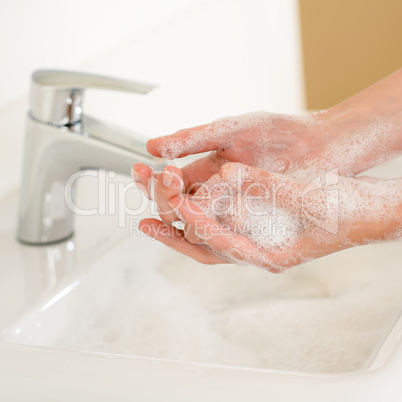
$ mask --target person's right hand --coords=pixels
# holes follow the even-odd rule
[[[153,155],[171,160],[189,155],[212,151],[205,157],[201,158],[179,170],[172,166],[166,167],[163,174],[152,172],[151,168],[143,164],[137,163],[133,168],[133,178],[149,198],[157,202],[163,220],[170,222],[178,219],[174,214],[169,213],[168,199],[181,193],[194,194],[202,184],[219,171],[226,162],[238,162],[263,169],[267,171],[283,173],[287,171],[292,171],[316,164],[319,169],[324,164],[328,169],[333,167],[330,161],[324,158],[321,164],[319,158],[332,142],[333,131],[327,123],[316,115],[303,116],[278,115],[265,112],[258,112],[248,114],[220,119],[209,124],[179,131],[172,135],[149,140],[147,144],[148,151]],[[171,174],[179,180],[172,180],[177,185],[181,179],[185,187],[173,189],[166,184]],[[151,193],[151,181],[153,189]]]
[[[222,118],[208,124],[180,130],[174,134],[149,140],[147,144],[147,149],[151,155],[171,160],[210,151],[216,151],[207,158],[203,159],[202,166],[208,166],[206,174],[210,177],[210,171],[217,173],[221,165],[228,161],[233,162],[238,162],[259,168],[267,171],[283,173],[289,169],[293,171],[319,163],[319,157],[334,141],[335,134],[329,123],[318,114],[308,115],[292,115],[274,114],[267,112],[255,112],[247,114]],[[195,166],[200,167],[199,161],[196,161]],[[191,173],[195,174],[192,168]]]

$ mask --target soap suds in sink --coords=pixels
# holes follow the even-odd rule
[[[130,238],[92,270],[86,280],[64,299],[44,312],[41,320],[43,340],[38,335],[32,343],[83,351],[111,353],[165,359],[303,372],[345,372],[358,370],[365,366],[384,341],[402,304],[400,285],[402,277],[400,262],[401,252],[397,245],[389,244],[368,246],[351,250],[319,260],[280,276],[271,275],[258,268],[228,265],[210,268],[194,262],[145,238]],[[123,255],[134,250],[137,261],[125,266]],[[154,250],[152,260],[145,264],[150,246]],[[54,317],[59,317],[60,325],[56,325]],[[51,318],[46,326],[46,313]]]

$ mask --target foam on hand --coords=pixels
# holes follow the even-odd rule
[[[398,209],[402,203],[402,189],[401,182],[397,180],[378,180],[374,182],[337,176],[336,170],[320,176],[315,169],[303,170],[303,181],[300,172],[283,176],[283,182],[270,187],[270,181],[259,176],[259,171],[240,164],[231,164],[237,168],[225,168],[224,181],[217,175],[203,185],[193,200],[197,202],[198,194],[202,200],[201,206],[208,214],[221,224],[230,229],[233,234],[239,234],[252,241],[254,246],[251,248],[234,241],[231,248],[220,252],[220,255],[234,262],[250,263],[257,266],[273,268],[283,272],[288,266],[308,261],[313,256],[304,253],[304,244],[311,244],[319,251],[322,244],[324,249],[333,245],[334,250],[356,245],[353,240],[360,229],[365,234],[363,227],[382,225],[398,216]],[[255,185],[265,185],[265,189],[252,194],[245,191],[244,184]],[[281,254],[288,254],[287,258],[281,262],[274,257]],[[369,233],[366,242],[376,237]]]
[[[350,236],[359,224],[382,223],[397,215],[397,208],[402,204],[401,182],[389,180],[377,181],[350,179],[340,176],[353,176],[357,166],[365,166],[370,162],[379,163],[392,157],[391,146],[396,128],[384,118],[373,118],[364,128],[350,129],[334,136],[333,130],[320,119],[318,114],[299,116],[255,112],[243,115],[221,118],[210,124],[183,131],[181,138],[163,137],[159,150],[162,156],[169,159],[213,149],[218,151],[222,158],[237,162],[236,157],[241,162],[269,172],[287,172],[285,177],[296,182],[302,182],[305,188],[318,180],[320,187],[304,194],[302,207],[296,194],[288,189],[282,189],[282,206],[273,208],[271,198],[255,200],[243,196],[241,186],[246,180],[258,182],[258,178],[248,177],[247,169],[243,169],[241,181],[237,174],[225,179],[226,188],[217,175],[206,182],[212,191],[209,199],[201,200],[200,205],[212,217],[232,230],[234,234],[241,234],[254,243],[254,251],[248,255],[247,249],[234,245],[232,249],[224,251],[224,256],[235,262],[242,260],[258,266],[272,266],[280,270],[284,268],[276,263],[268,256],[293,249],[301,237],[311,237],[318,248],[320,244],[343,244],[348,247],[354,245]],[[295,248],[284,263],[306,261],[302,251]],[[196,196],[204,192],[202,186]],[[333,175],[329,174],[334,170],[338,171]]]
[[[393,138],[396,137],[395,134],[396,127],[384,118],[374,118],[368,122],[365,127],[342,132],[337,139],[326,146],[320,154],[306,158],[306,166],[320,170],[327,169],[330,167],[338,167],[343,175],[352,176],[356,175],[356,166],[361,166],[361,170],[380,164],[397,156],[397,153],[391,151]]]
[[[294,173],[301,169],[313,169],[320,171],[338,168],[342,175],[352,176],[356,173],[356,165],[366,169],[371,164],[378,164],[397,156],[396,152],[391,151],[395,142],[397,127],[384,118],[374,117],[363,127],[345,129],[339,132],[319,118],[320,113],[305,115],[294,115],[276,114],[260,111],[237,116],[230,116],[218,119],[209,124],[177,132],[184,135],[179,138],[170,136],[162,137],[159,151],[164,158],[171,160],[183,155],[198,153],[213,149],[218,150],[224,158],[228,150],[232,150],[234,159],[237,154],[240,160],[229,160],[244,162],[267,171]]]
[[[244,194],[243,185],[258,179],[247,167],[239,165],[240,170],[234,169],[232,173],[225,175],[225,181],[221,180],[219,175],[214,176],[198,190],[193,199],[206,213],[224,227],[226,233],[240,234],[254,243],[252,251],[234,241],[232,247],[217,254],[236,263],[250,263],[257,266],[282,268],[270,259],[270,255],[290,249],[296,242],[302,229],[299,221],[295,216],[291,208],[286,209],[278,207],[271,197],[266,198],[260,195],[249,193]],[[289,197],[289,205],[295,204],[296,199]]]
[[[231,147],[236,141],[236,133],[250,129],[259,128],[264,130],[271,125],[272,119],[272,115],[265,112],[254,112],[248,114],[237,116],[232,116],[219,119],[208,125],[198,127],[193,129],[185,130],[187,134],[185,138],[177,138],[169,136],[162,137],[162,142],[158,149],[162,157],[169,160],[175,159],[184,154],[190,154],[203,152],[207,143],[212,142],[217,149],[226,149]]]

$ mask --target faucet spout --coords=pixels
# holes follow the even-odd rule
[[[145,163],[157,170],[161,169],[167,164],[164,160],[153,157],[146,152],[145,139],[135,133],[130,133],[99,121],[87,116],[81,115],[79,121],[63,125],[56,124],[40,120],[30,113],[27,120],[24,162],[20,201],[18,228],[18,239],[23,243],[40,245],[61,241],[70,237],[73,232],[73,221],[74,213],[66,203],[66,199],[74,200],[74,194],[66,194],[67,189],[66,184],[71,176],[80,171],[90,169],[104,169],[114,171],[118,173],[129,175],[133,164],[137,162]],[[46,107],[42,106],[36,110],[61,110],[57,107]],[[45,99],[55,99],[51,95]],[[64,99],[63,104],[69,102]]]

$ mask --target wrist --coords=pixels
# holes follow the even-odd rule
[[[352,228],[347,236],[348,240],[356,244],[366,244],[386,240],[395,240],[401,237],[402,231],[402,179],[397,180],[380,180],[376,183],[362,183],[361,190],[359,193],[363,195],[359,207],[349,211],[348,215],[350,218],[349,226]],[[360,179],[351,179],[355,181]]]
[[[390,150],[395,150],[402,151],[402,68],[371,86],[338,104],[328,109],[324,113],[325,117],[334,127],[345,128],[352,131],[359,131],[366,129],[373,122],[377,121],[382,123],[379,128],[377,135],[384,141],[387,141]],[[385,125],[392,129],[388,131],[384,129]]]
[[[323,156],[339,155],[338,163],[341,174],[354,175],[395,157],[402,152],[402,68],[390,76],[352,97],[331,108],[313,115],[316,120],[330,133],[332,143],[329,143]]]

